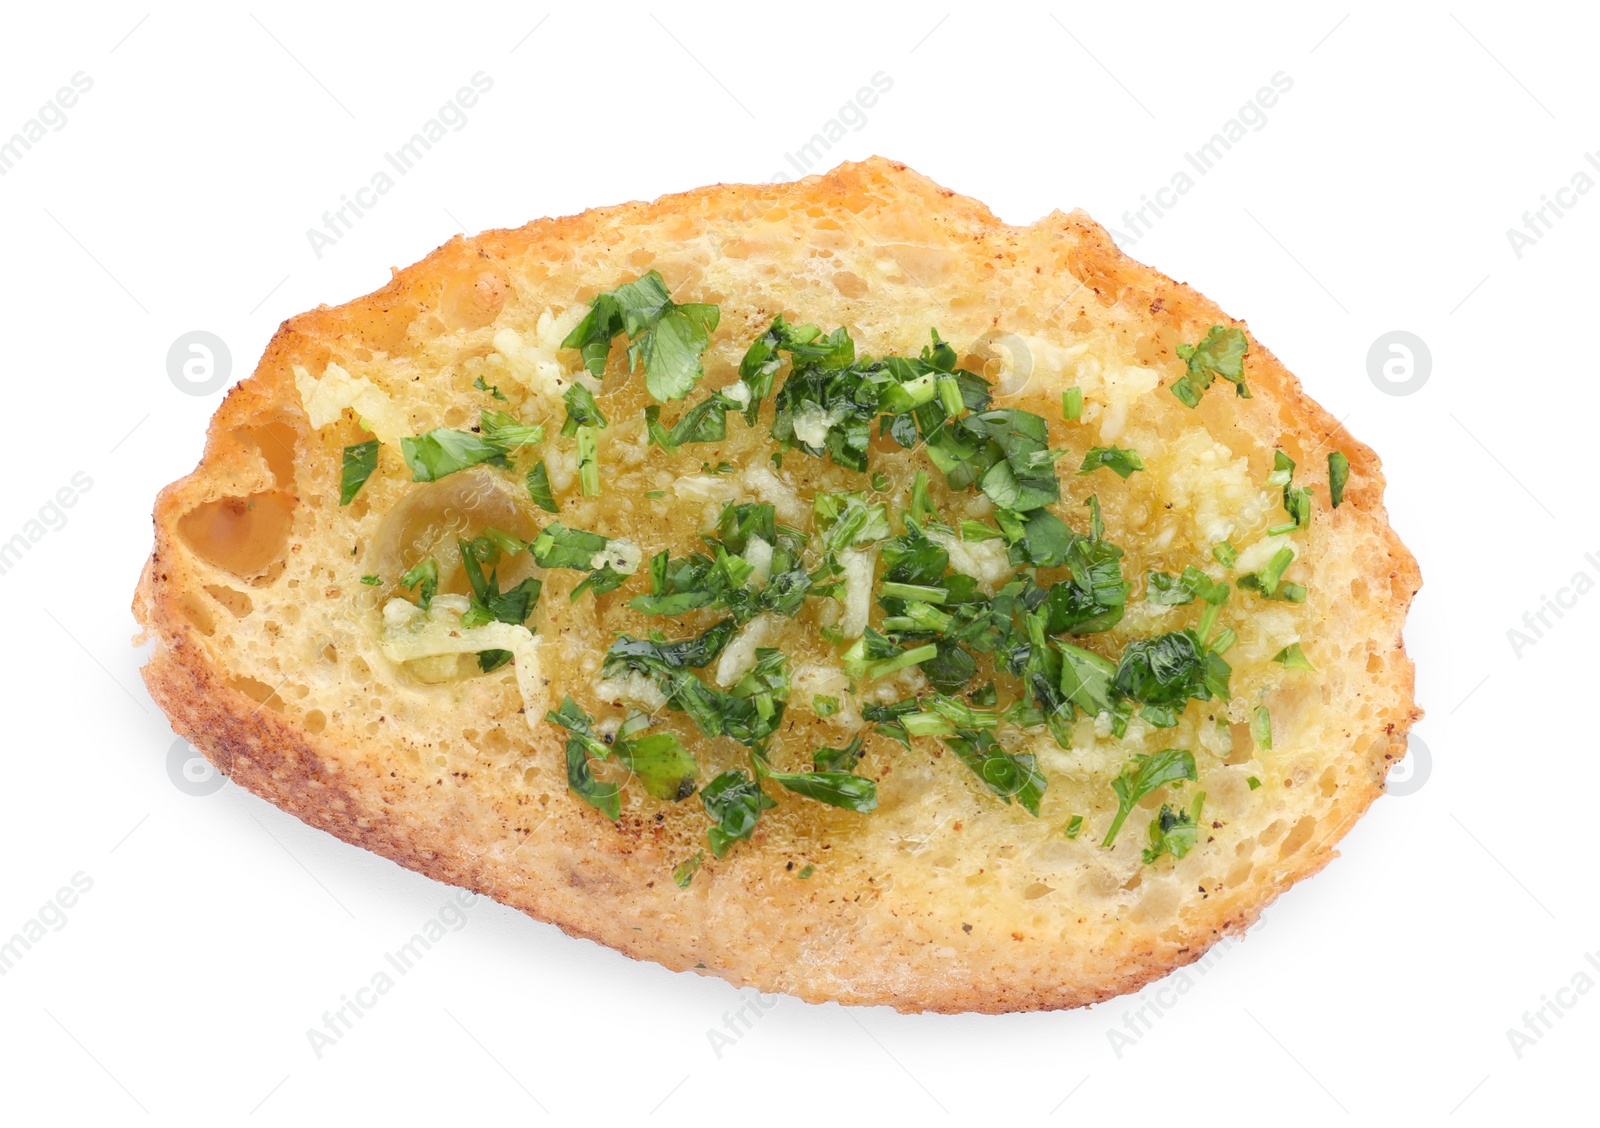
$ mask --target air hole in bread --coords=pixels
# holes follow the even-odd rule
[[[306,731],[314,736],[325,730],[327,723],[327,716],[319,710],[312,710],[305,715],[303,722]]]
[[[1041,882],[1034,882],[1026,887],[1023,892],[1024,899],[1031,901],[1047,896],[1054,892],[1054,888]]]
[[[249,615],[253,609],[253,603],[248,595],[224,585],[209,585],[204,585],[204,589],[209,596],[237,618],[243,618]]]
[[[282,712],[285,703],[272,686],[248,677],[235,677],[227,683],[229,687],[243,693],[259,704],[278,712]]]
[[[860,298],[866,295],[868,291],[868,286],[865,280],[855,273],[848,271],[838,271],[832,277],[832,283],[839,293],[849,298]]]
[[[360,344],[369,350],[393,354],[401,351],[411,325],[419,311],[413,301],[397,300],[392,302],[374,303],[353,309],[349,318],[349,329],[358,337]],[[321,371],[320,367],[308,366],[311,371]],[[352,355],[357,359],[364,359],[357,353]]]
[[[1287,858],[1301,849],[1309,840],[1317,825],[1317,820],[1315,816],[1307,815],[1299,820],[1284,840],[1279,849],[1279,860]]]
[[[200,504],[183,515],[177,523],[178,536],[191,551],[217,568],[243,578],[263,577],[274,564],[281,562],[291,530],[295,500],[291,495],[277,492],[265,492],[242,497],[231,496]]]
[[[491,324],[499,314],[510,291],[510,284],[505,274],[498,266],[488,265],[480,261],[444,278],[439,313],[440,318],[449,329],[479,329]]]
[[[216,625],[215,620],[210,611],[194,592],[185,592],[180,600],[179,605],[184,617],[204,635],[209,636],[214,634]]]
[[[1247,723],[1236,723],[1229,726],[1232,745],[1224,762],[1229,765],[1238,765],[1248,763],[1255,757],[1254,740]]]
[[[296,429],[287,422],[276,420],[257,426],[240,428],[238,433],[255,448],[266,464],[275,484],[281,487],[290,486],[295,480],[295,467],[300,437]]]

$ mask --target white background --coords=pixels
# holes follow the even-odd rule
[[[19,532],[80,471],[93,484],[1,582],[8,727],[0,802],[0,942],[81,872],[93,887],[0,980],[0,1116],[12,1123],[451,1121],[760,1123],[979,1120],[1497,1123],[1527,1113],[1592,1107],[1600,993],[1559,995],[1600,951],[1594,875],[1594,675],[1600,551],[1592,482],[1597,384],[1594,268],[1600,192],[1585,195],[1518,257],[1506,235],[1600,151],[1591,13],[1548,6],[1093,6],[882,9],[853,4],[514,7],[313,4],[243,8],[16,5],[4,15],[0,137],[10,136],[80,70],[94,85],[0,180],[6,414],[0,542]],[[369,291],[452,235],[711,183],[769,179],[879,71],[893,86],[817,165],[881,152],[1021,222],[1079,205],[1113,228],[1280,70],[1293,90],[1130,251],[1242,316],[1318,399],[1385,458],[1390,512],[1427,580],[1406,632],[1427,714],[1394,789],[1343,842],[1343,857],[1282,900],[1179,995],[1173,981],[1089,1011],[995,1017],[906,1016],[775,998],[719,1057],[706,1033],[754,995],[616,955],[485,901],[320,1060],[305,1037],[453,892],[312,830],[231,785],[197,797],[169,777],[170,728],[142,689],[128,603],[148,545],[153,494],[194,465],[220,392],[194,396],[168,379],[167,348],[191,329],[220,335],[241,379],[284,316]],[[305,235],[477,71],[494,82],[466,120],[320,258]],[[1396,328],[1419,335],[1432,353],[1426,385],[1400,397],[1369,377],[1368,348]],[[1507,1035],[1548,997],[1576,1003],[1518,1053]],[[1563,591],[1570,608],[1518,648],[1506,633]]]

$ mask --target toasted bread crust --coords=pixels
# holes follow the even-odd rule
[[[1069,300],[1144,310],[1184,333],[1212,323],[1243,327],[1194,290],[1127,258],[1085,214],[1053,214],[1030,228],[1008,228],[978,203],[940,188],[901,165],[875,159],[783,186],[719,186],[451,241],[365,298],[293,317],[280,327],[254,375],[232,390],[216,412],[199,469],[163,490],[154,508],[155,544],[134,598],[134,612],[155,645],[143,677],[175,728],[232,779],[307,823],[441,881],[467,888],[637,958],[815,1001],[889,1005],[901,1011],[997,1012],[1082,1006],[1128,992],[1199,958],[1218,938],[1245,930],[1277,895],[1331,861],[1338,841],[1377,797],[1416,717],[1412,670],[1400,631],[1421,578],[1415,561],[1387,524],[1379,459],[1312,400],[1265,346],[1250,338],[1251,411],[1274,416],[1284,432],[1344,451],[1352,466],[1345,506],[1318,514],[1327,553],[1360,546],[1370,603],[1362,612],[1373,673],[1348,748],[1327,753],[1348,767],[1311,840],[1247,882],[1190,910],[1182,927],[1125,927],[1114,950],[1084,951],[1065,937],[996,935],[984,927],[950,936],[937,916],[898,898],[892,882],[854,889],[783,877],[781,856],[766,856],[761,836],[686,892],[674,888],[647,826],[624,835],[561,791],[535,816],[515,816],[466,778],[444,786],[355,751],[363,742],[334,727],[320,732],[253,695],[217,663],[187,606],[208,579],[208,568],[179,532],[183,516],[218,498],[262,495],[286,487],[265,472],[256,429],[271,423],[303,441],[309,434],[289,369],[329,354],[329,343],[354,339],[372,350],[392,349],[419,312],[438,305],[449,278],[532,251],[559,260],[570,246],[604,241],[618,228],[672,232],[675,226],[780,207],[854,217],[865,198],[893,196],[904,210],[922,209],[952,248],[984,247],[1004,271],[1007,241],[1047,234],[1061,279],[1041,278],[1041,301],[1064,285]],[[533,754],[556,762],[561,742],[548,726],[533,724]],[[1199,410],[1209,419],[1238,406],[1214,390]],[[842,954],[818,956],[818,941]]]

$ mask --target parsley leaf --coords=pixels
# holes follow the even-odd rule
[[[438,428],[418,436],[401,438],[402,454],[416,482],[431,482],[474,465],[485,464],[503,468],[509,465],[507,456],[513,449],[543,441],[543,427],[539,425],[522,425],[507,413],[485,411],[480,414],[479,433]]]
[[[592,392],[582,383],[574,382],[562,396],[567,415],[560,432],[563,437],[570,437],[577,433],[579,427],[590,426],[604,429],[608,424],[608,420],[601,410]]]
[[[653,269],[637,280],[596,296],[587,314],[562,342],[562,348],[578,348],[589,373],[602,378],[613,338],[624,333],[629,341],[627,356],[629,371],[644,370],[646,388],[657,401],[683,399],[704,375],[701,357],[720,318],[718,306],[707,304],[678,304],[672,301],[663,278]]]
[[[376,467],[380,443],[377,439],[344,447],[341,477],[340,506],[348,505],[370,477]]]
[[[1255,709],[1251,719],[1250,728],[1253,740],[1258,747],[1263,750],[1272,750],[1272,725],[1270,712],[1267,706],[1263,705]]]
[[[1282,664],[1287,669],[1301,669],[1315,673],[1315,668],[1304,653],[1300,644],[1296,642],[1281,650],[1273,657],[1272,661]]]
[[[740,769],[730,769],[716,776],[701,791],[702,804],[715,823],[707,831],[709,844],[716,857],[723,857],[736,841],[750,839],[763,811],[777,806],[777,802],[765,793],[759,782]]]
[[[491,386],[486,384],[482,376],[478,376],[473,382],[473,387],[479,390],[484,391],[491,395],[495,400],[506,401],[507,397],[499,391],[498,386]]]
[[[481,434],[441,428],[414,437],[406,437],[401,440],[402,454],[416,482],[431,482],[472,466],[486,463],[500,467],[507,466],[506,451]]]
[[[1329,477],[1329,487],[1332,507],[1337,509],[1342,502],[1350,471],[1349,459],[1342,452],[1332,451],[1327,458]]]
[[[817,772],[851,771],[863,754],[864,737],[859,733],[846,747],[840,749],[820,747],[813,750],[813,764]]]
[[[1006,752],[988,731],[961,729],[955,735],[943,737],[943,742],[983,783],[989,790],[1008,804],[1014,798],[1036,818],[1039,813],[1039,804],[1047,785],[1047,780],[1037,766],[1036,756],[1028,753],[1014,754]]]
[[[1203,571],[1191,565],[1185,568],[1181,576],[1173,576],[1163,572],[1151,571],[1147,573],[1145,600],[1156,605],[1177,606],[1188,605],[1197,597],[1210,604],[1217,604],[1226,597],[1228,584],[1213,580]]]
[[[1248,351],[1248,340],[1241,329],[1214,325],[1198,344],[1179,344],[1176,350],[1178,357],[1186,362],[1187,373],[1172,385],[1173,394],[1188,407],[1197,407],[1204,392],[1209,389],[1215,377],[1219,376],[1233,383],[1240,398],[1252,398],[1243,377],[1243,361]]]
[[[1135,450],[1111,446],[1089,448],[1079,469],[1079,474],[1088,474],[1102,467],[1110,469],[1124,479],[1129,478],[1133,472],[1145,469],[1145,465],[1139,453]]]
[[[694,855],[676,867],[672,874],[674,882],[680,890],[688,888],[702,863],[704,855],[704,851],[697,851]]]
[[[400,578],[399,585],[403,588],[419,587],[419,606],[425,612],[430,610],[433,597],[437,592],[439,580],[439,568],[436,560],[430,557],[416,564]]]
[[[605,760],[609,749],[592,731],[593,719],[567,696],[558,709],[547,713],[545,721],[566,728],[569,734],[565,746],[569,789],[614,822],[620,817],[619,787],[614,783],[596,781],[589,766],[589,757]]]
[[[574,588],[569,598],[574,601],[587,590],[598,596],[614,590],[626,581],[627,576],[612,568],[608,560],[596,569],[594,561],[610,542],[609,538],[591,532],[566,527],[558,521],[553,521],[539,533],[529,548],[541,568],[561,568],[590,572],[588,576]]]
[[[758,758],[757,763],[759,774],[765,779],[771,779],[790,792],[833,806],[861,813],[869,813],[877,808],[877,781],[856,775],[850,770],[817,770],[810,772],[778,772],[766,770]]]
[[[1177,723],[1177,715],[1190,700],[1228,699],[1231,667],[1215,650],[1208,647],[1193,630],[1184,629],[1130,642],[1121,656],[1113,682],[1116,692],[1142,705],[1141,716],[1158,727],[1171,727]]]
[[[599,534],[567,527],[554,520],[542,530],[532,544],[531,549],[537,563],[543,568],[563,568],[588,571],[596,554],[602,552],[609,543],[609,539]]]
[[[659,800],[678,802],[689,798],[695,791],[698,768],[693,756],[685,749],[677,735],[669,730],[658,730],[639,737],[616,735],[612,750],[619,762],[640,780],[647,794]]]
[[[1126,818],[1143,798],[1162,786],[1179,781],[1193,781],[1197,779],[1195,762],[1192,753],[1177,749],[1167,749],[1156,753],[1135,755],[1124,767],[1111,786],[1118,799],[1118,811],[1102,843],[1106,848],[1112,845]]]
[[[1164,804],[1150,823],[1148,833],[1150,844],[1142,853],[1142,860],[1147,865],[1152,864],[1165,854],[1180,860],[1191,850],[1197,841],[1198,825],[1206,794],[1202,792],[1197,795],[1188,811],[1175,810]]]
[[[553,495],[545,460],[540,460],[529,471],[526,477],[526,484],[530,497],[540,508],[552,513],[559,512],[559,506]]]
[[[647,672],[649,663],[658,662],[674,668],[703,668],[716,659],[736,632],[738,626],[732,618],[721,621],[696,637],[675,641],[652,639],[637,639],[622,633],[607,651],[604,660],[606,676],[610,676],[614,668],[625,663],[630,669]]]

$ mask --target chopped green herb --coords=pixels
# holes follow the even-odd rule
[[[1081,387],[1071,387],[1062,391],[1062,411],[1064,420],[1070,422],[1078,421],[1081,417],[1083,406],[1083,393]]]
[[[1289,645],[1277,653],[1272,660],[1283,665],[1288,669],[1300,669],[1315,672],[1315,668],[1302,650],[1301,646],[1298,642]]]
[[[1212,579],[1199,569],[1189,565],[1181,576],[1175,577],[1166,573],[1152,571],[1147,574],[1146,601],[1153,604],[1174,606],[1185,605],[1197,598],[1214,605],[1226,598],[1229,585]]]
[[[368,574],[361,577],[360,581],[363,585],[374,586],[381,585],[382,581],[381,578],[375,575]]]
[[[1118,799],[1118,811],[1102,843],[1106,848],[1112,845],[1126,818],[1141,800],[1162,786],[1179,781],[1195,781],[1197,777],[1194,757],[1188,750],[1166,749],[1153,754],[1138,754],[1131,759],[1111,785]]]
[[[577,434],[576,450],[581,495],[588,497],[597,496],[602,492],[600,476],[596,428],[584,426],[578,429]]]
[[[1277,550],[1267,564],[1258,571],[1241,577],[1238,582],[1240,588],[1255,591],[1266,599],[1276,597],[1283,574],[1294,560],[1296,554],[1293,548],[1286,544]]]
[[[433,597],[437,592],[439,580],[439,568],[436,560],[430,557],[413,566],[399,579],[399,586],[407,589],[419,587],[419,606],[425,612],[430,610]]]
[[[708,841],[715,855],[722,858],[736,841],[749,839],[763,811],[777,806],[776,802],[763,791],[759,782],[740,769],[730,769],[718,775],[701,790],[702,803],[715,824],[708,829]]]
[[[704,851],[697,851],[695,854],[673,869],[673,879],[678,888],[683,889],[688,888],[702,863],[704,855]]]
[[[1267,706],[1263,705],[1256,708],[1252,716],[1251,727],[1252,738],[1257,746],[1263,750],[1272,750],[1272,725],[1270,712]]]
[[[578,570],[591,570],[593,558],[609,545],[609,539],[599,534],[565,527],[558,521],[553,521],[540,532],[531,546],[535,560],[541,568],[562,568]]]
[[[658,401],[683,399],[704,375],[701,357],[719,320],[719,309],[713,304],[675,304],[660,274],[652,270],[637,280],[596,296],[585,316],[561,344],[563,348],[578,348],[591,375],[602,378],[613,338],[624,333],[628,340],[627,359],[630,372],[643,367],[647,391]]]
[[[1116,692],[1143,706],[1140,714],[1156,727],[1171,727],[1189,700],[1228,699],[1231,667],[1217,652],[1207,646],[1194,630],[1180,630],[1130,642],[1123,651],[1113,683]]]
[[[475,465],[486,464],[503,468],[508,465],[507,456],[512,449],[542,441],[543,429],[540,425],[522,425],[506,413],[485,411],[481,415],[478,433],[439,428],[414,437],[406,437],[401,440],[402,455],[413,473],[413,481],[430,482]]]
[[[560,434],[565,437],[576,435],[580,427],[606,428],[608,422],[590,389],[582,383],[574,382],[563,395],[566,415]]]
[[[542,585],[540,579],[528,578],[506,592],[499,591],[497,573],[492,571],[486,579],[475,553],[467,542],[459,542],[462,562],[471,590],[469,607],[462,617],[462,625],[468,628],[496,621],[521,626],[526,620],[539,596]],[[480,668],[486,672],[505,664],[512,656],[505,650],[489,650],[478,653]]]
[[[1198,344],[1179,344],[1176,350],[1178,357],[1186,362],[1186,374],[1172,385],[1173,394],[1188,407],[1197,407],[1204,392],[1209,389],[1215,377],[1220,376],[1233,383],[1239,398],[1251,398],[1243,376],[1243,362],[1248,350],[1248,340],[1241,329],[1214,325]]]
[[[819,772],[852,771],[854,766],[863,754],[863,737],[859,733],[846,747],[838,749],[827,747],[814,748],[812,755],[814,768]]]
[[[504,401],[508,398],[500,392],[497,386],[490,386],[486,384],[482,376],[478,376],[474,381],[472,386],[478,390],[487,392],[496,400]]]
[[[1236,562],[1238,553],[1231,543],[1226,541],[1213,546],[1213,557],[1226,568],[1232,568]]]
[[[596,781],[589,766],[589,759],[605,760],[610,750],[593,732],[593,718],[566,696],[558,709],[547,713],[545,720],[569,730],[565,748],[569,789],[614,822],[620,817],[619,787],[614,783]]]
[[[1200,791],[1187,811],[1173,809],[1163,804],[1156,817],[1151,820],[1148,831],[1150,845],[1141,853],[1144,864],[1153,864],[1163,855],[1170,855],[1175,859],[1182,859],[1196,844],[1200,814],[1205,800],[1205,793]]]
[[[869,813],[877,808],[877,782],[847,771],[775,772],[763,772],[764,778],[770,779],[791,792],[833,806],[861,813]]]
[[[1342,452],[1332,451],[1327,458],[1329,477],[1329,487],[1332,507],[1337,509],[1342,502],[1350,471],[1349,459]]]
[[[659,730],[640,736],[623,738],[620,732],[614,740],[612,750],[618,761],[641,781],[647,794],[659,800],[681,802],[694,794],[699,767],[693,757],[684,747],[676,734],[668,730]]]
[[[1110,447],[1093,447],[1089,449],[1079,469],[1079,474],[1088,474],[1102,467],[1110,469],[1124,479],[1129,478],[1133,472],[1145,469],[1145,465],[1139,453],[1135,450],[1112,446]]]
[[[815,871],[814,864],[807,863],[797,874],[798,880],[806,880],[812,877]]]
[[[967,767],[973,771],[991,792],[1009,804],[1013,797],[1036,818],[1039,813],[1039,805],[1048,782],[1037,766],[1036,757],[1029,753],[1012,754],[1005,751],[990,732],[983,730],[958,730],[957,734],[942,738],[943,742]]]
[[[1070,820],[1064,832],[1064,836],[1069,839],[1075,839],[1080,833],[1084,823],[1084,819],[1082,815],[1073,815]]]
[[[1261,782],[1258,777],[1251,776],[1247,778],[1247,783],[1249,790],[1253,791],[1261,787]]]
[[[543,440],[544,430],[542,425],[524,425],[505,412],[482,411],[480,415],[479,429],[486,440],[505,452],[524,446],[537,444]]]
[[[839,712],[840,704],[838,697],[819,695],[813,695],[812,702],[814,714],[820,718],[828,718]]]
[[[341,478],[340,506],[348,505],[370,477],[376,467],[380,443],[377,439],[344,447]]]
[[[529,471],[526,478],[526,484],[530,497],[540,508],[552,513],[559,512],[559,506],[553,495],[545,460],[540,460]]]

